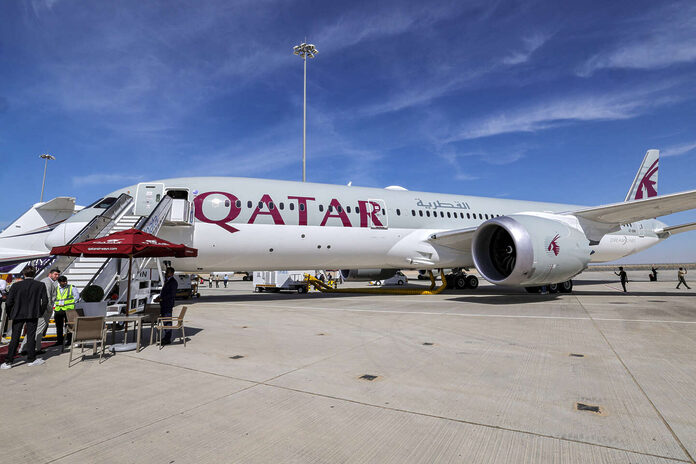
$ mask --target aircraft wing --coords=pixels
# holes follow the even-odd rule
[[[677,234],[693,230],[696,230],[696,222],[695,222],[685,224],[673,226],[669,226],[657,231],[658,236],[662,236],[666,237]]]
[[[657,217],[696,208],[696,190],[654,197],[634,201],[618,203],[580,210],[568,213],[583,219],[606,224],[623,224]]]
[[[471,245],[474,234],[478,227],[472,227],[471,228],[448,230],[431,234],[428,240],[433,243],[468,252],[471,250]]]

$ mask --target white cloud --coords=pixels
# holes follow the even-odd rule
[[[577,71],[578,75],[589,76],[598,70],[615,68],[632,69],[655,69],[664,68],[676,64],[696,61],[696,9],[693,4],[685,3],[670,6],[657,12],[651,11],[644,21],[639,22],[639,27],[629,32],[629,36],[611,49],[598,53],[585,62]],[[660,17],[656,22],[655,17]]]
[[[502,63],[506,65],[515,65],[525,63],[530,59],[534,52],[546,43],[550,36],[538,33],[523,39],[523,45],[520,50],[516,51],[502,59]]]
[[[696,150],[696,142],[692,142],[690,143],[668,147],[660,151],[660,155],[664,157],[679,156]]]
[[[73,185],[77,186],[98,185],[107,185],[120,184],[124,185],[141,181],[145,178],[141,175],[106,174],[95,173],[97,174],[92,174],[80,176],[73,176],[72,181]]]
[[[676,100],[676,97],[660,97],[661,87],[651,89],[638,89],[632,92],[591,95],[563,98],[537,103],[465,123],[446,140],[448,142],[473,139],[517,132],[534,132],[555,127],[573,122],[584,121],[618,120],[636,117],[652,107],[670,103]]]

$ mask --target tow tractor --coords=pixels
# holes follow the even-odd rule
[[[308,284],[305,278],[305,274],[314,274],[315,270],[307,270],[289,271],[253,271],[254,292],[268,292],[295,291],[299,294],[307,293],[308,289]]]

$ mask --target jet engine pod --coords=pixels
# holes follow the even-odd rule
[[[385,280],[394,276],[399,269],[351,269],[349,270],[340,270],[341,274],[344,280],[349,281],[362,281]]]
[[[564,282],[585,269],[590,259],[591,252],[588,240],[581,229],[572,224],[572,219],[557,215],[544,215],[518,214],[516,215],[497,217],[485,222],[477,229],[472,242],[472,253],[475,265],[483,277],[495,284],[506,285],[525,286]]]

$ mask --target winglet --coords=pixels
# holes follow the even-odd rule
[[[654,197],[658,195],[658,176],[659,150],[652,149],[647,151],[640,167],[624,201],[626,202]]]

